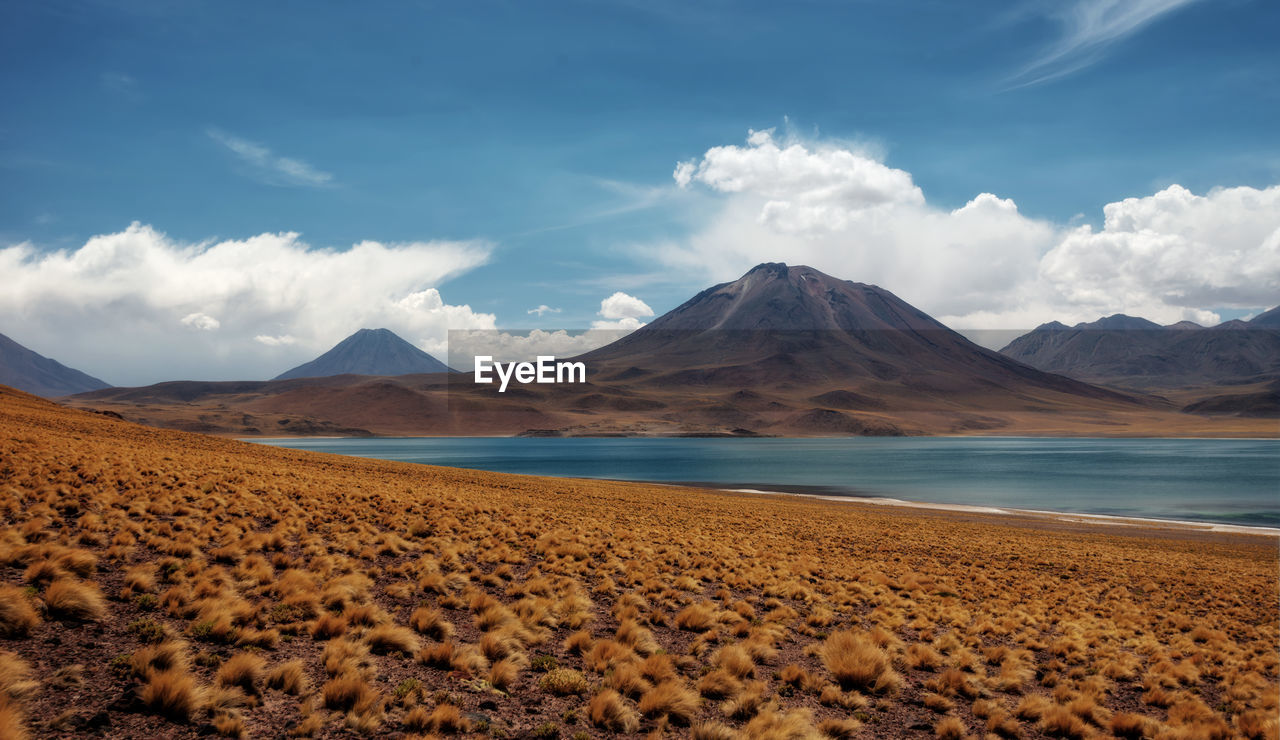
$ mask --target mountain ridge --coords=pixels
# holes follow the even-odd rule
[[[41,397],[58,397],[88,391],[110,388],[110,384],[38,353],[0,333],[0,383]]]
[[[1142,318],[1118,314],[1069,327],[1053,321],[1013,340],[999,352],[1039,369],[1088,382],[1143,391],[1165,391],[1198,386],[1241,385],[1280,378],[1280,308],[1274,308],[1248,321],[1231,320],[1209,328],[1185,321],[1163,326]]]

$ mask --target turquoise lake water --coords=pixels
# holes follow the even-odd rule
[[[694,439],[686,438],[395,438],[309,439],[254,440],[275,446],[391,460],[536,475],[702,484],[710,486],[902,499],[911,501],[1280,527],[1280,440],[997,438]]]

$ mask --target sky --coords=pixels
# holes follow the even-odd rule
[[[0,8],[0,334],[120,386],[178,379],[265,379],[310,359],[359,328],[385,326],[443,358],[450,331],[538,330],[537,341],[566,355],[591,340],[557,330],[631,331],[713,284],[735,279],[760,261],[808,264],[837,277],[880,285],[958,330],[1021,330],[1055,319],[1069,324],[1123,311],[1169,324],[1185,318],[1209,325],[1280,304],[1280,4],[1263,0],[1061,0],[1056,2],[612,0],[572,2],[266,3],[192,0],[1,1]],[[532,350],[527,337],[511,334],[512,351]]]

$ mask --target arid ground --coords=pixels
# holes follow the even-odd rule
[[[330,737],[464,734],[499,737],[587,738],[618,734],[705,738],[987,737],[1276,738],[1280,697],[1278,555],[1275,537],[967,514],[595,481],[544,479],[310,454],[139,426],[0,388],[0,737]]]

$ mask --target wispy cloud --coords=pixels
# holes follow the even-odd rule
[[[205,130],[208,136],[225,147],[238,157],[242,162],[250,167],[255,177],[268,184],[313,187],[324,187],[333,184],[333,175],[319,170],[308,163],[298,159],[279,156],[266,146],[232,135],[217,128],[211,127]]]
[[[1055,42],[1044,48],[1038,56],[1007,80],[1009,89],[1031,86],[1062,78],[1081,70],[1099,61],[1111,46],[1138,32],[1156,20],[1198,0],[1074,0],[1074,2],[1052,5],[1054,18],[1062,25],[1062,34]]]
[[[132,102],[139,102],[144,98],[137,80],[128,74],[116,72],[102,72],[99,77],[100,86],[106,92],[120,99]]]

